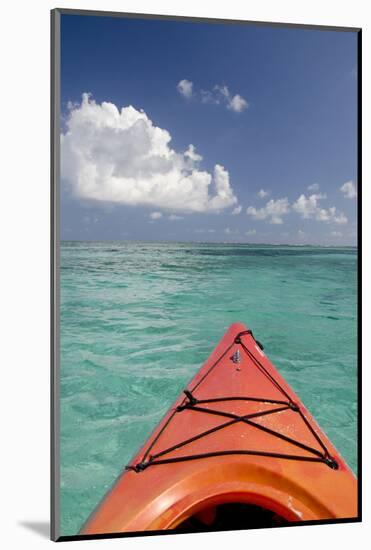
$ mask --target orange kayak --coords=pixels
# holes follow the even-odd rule
[[[357,482],[351,470],[293,391],[266,357],[261,345],[243,324],[237,323],[231,326],[211,355],[112,487],[81,530],[81,535],[166,530],[193,531],[280,525],[293,522],[357,518]]]

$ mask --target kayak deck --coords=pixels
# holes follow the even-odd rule
[[[242,340],[242,336],[252,335],[251,331],[244,331],[237,334],[234,341],[191,389],[185,390],[185,397],[182,403],[175,408],[166,422],[148,447],[141,461],[126,468],[139,472],[150,466],[228,455],[251,455],[319,462],[322,462],[337,470],[338,464],[331,456],[324,443],[301,411],[299,407],[286,391],[258,359],[251,353]],[[219,395],[222,389],[218,383],[212,392],[213,377],[218,382],[219,369],[224,368],[221,359],[231,352],[230,382],[234,381],[233,395],[227,396]],[[255,432],[251,448],[236,448],[237,440],[233,427],[240,422],[246,425],[244,434],[240,434],[241,438],[249,437],[248,427],[264,432],[258,436]],[[179,441],[179,433],[185,434],[188,426],[198,424],[195,413],[203,413],[217,418],[202,419],[206,430],[193,435],[189,438]],[[184,411],[182,421],[177,418],[178,430],[171,430],[175,438],[165,450],[161,444],[160,438],[175,416]],[[296,425],[293,417],[299,415],[308,431],[300,434],[286,435],[287,427]],[[249,396],[243,395],[240,375],[241,369],[252,369],[248,364],[249,359],[260,372],[253,372],[251,376],[245,375],[244,384],[250,392]],[[208,453],[197,452],[196,441],[208,436]],[[210,438],[222,429],[230,431],[228,435],[223,435],[223,449],[220,449],[219,434]],[[193,454],[178,453],[179,450],[192,444]],[[278,420],[270,418],[264,424],[264,417],[285,412]],[[264,388],[264,398],[260,389],[263,385],[262,376],[271,384]],[[272,449],[272,437],[280,438],[280,444],[278,453],[276,440]],[[241,346],[242,354],[237,350],[232,354],[233,345]],[[256,343],[255,348],[263,356],[261,344]],[[204,392],[201,384],[207,379],[207,388]],[[224,447],[230,439],[230,449]],[[202,451],[203,441],[197,450]],[[302,452],[292,453],[293,448]]]
[[[342,458],[292,390],[269,361],[250,330],[240,323],[232,325],[212,354],[122,474],[82,530],[82,534],[168,529],[185,526],[191,517],[206,515],[203,521],[205,525],[209,523],[206,512],[228,503],[259,507],[277,515],[284,521],[299,521],[336,518],[348,518],[357,516],[357,493],[356,480]]]

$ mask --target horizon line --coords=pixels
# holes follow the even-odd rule
[[[60,243],[67,242],[117,242],[140,243],[167,244],[200,244],[223,245],[232,245],[263,246],[272,246],[305,247],[337,248],[358,248],[357,244],[324,244],[302,243],[287,243],[253,242],[242,242],[236,241],[232,242],[228,241],[205,241],[161,240],[130,239],[60,239]]]

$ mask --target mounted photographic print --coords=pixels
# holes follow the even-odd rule
[[[359,394],[358,309],[360,183],[360,29],[82,11],[57,9],[52,15],[52,539],[63,540],[155,534],[237,530],[360,520]]]

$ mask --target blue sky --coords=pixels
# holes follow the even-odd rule
[[[357,33],[245,25],[62,15],[62,48],[61,239],[102,240],[118,239],[347,245],[356,243],[357,80]]]

